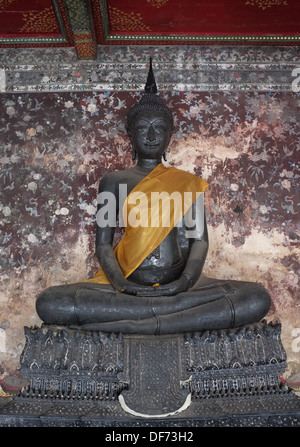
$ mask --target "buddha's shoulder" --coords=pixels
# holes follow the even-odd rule
[[[124,170],[117,170],[105,173],[100,180],[100,188],[103,189],[109,190],[113,190],[121,184],[123,183],[127,183],[130,179],[132,175],[131,169],[128,169]]]

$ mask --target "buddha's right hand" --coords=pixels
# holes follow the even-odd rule
[[[124,280],[122,281],[118,281],[118,283],[113,284],[114,287],[118,292],[136,296],[143,292],[147,286],[145,286],[135,283],[124,278]]]

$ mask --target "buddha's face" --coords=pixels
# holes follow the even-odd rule
[[[167,147],[171,138],[172,128],[171,124],[166,115],[160,111],[144,111],[138,113],[131,126],[130,133],[133,148],[141,158],[154,159],[161,159],[163,153]]]

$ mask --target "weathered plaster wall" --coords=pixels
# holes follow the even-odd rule
[[[1,244],[0,349],[1,366],[13,372],[17,367],[24,342],[23,327],[42,324],[35,312],[35,298],[40,291],[51,285],[79,281],[92,275],[98,268],[94,255],[95,208],[98,183],[104,172],[131,166],[131,151],[124,124],[127,111],[140,97],[140,93],[132,91],[84,91],[80,92],[5,93],[0,96],[0,155],[1,201],[0,206]],[[168,164],[193,172],[210,182],[206,197],[210,242],[210,248],[204,272],[213,277],[249,280],[263,283],[272,294],[272,306],[266,320],[276,319],[282,322],[283,341],[288,355],[288,374],[299,370],[300,362],[296,338],[300,326],[299,277],[299,222],[297,188],[299,181],[299,158],[300,140],[299,117],[299,94],[291,92],[188,92],[160,93],[174,113],[176,121],[175,129],[168,153]]]

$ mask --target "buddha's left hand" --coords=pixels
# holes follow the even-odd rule
[[[188,290],[189,286],[189,282],[186,277],[182,276],[179,279],[172,282],[164,285],[160,285],[152,287],[144,287],[143,290],[139,291],[137,295],[140,296],[170,296],[175,295],[181,292]]]

